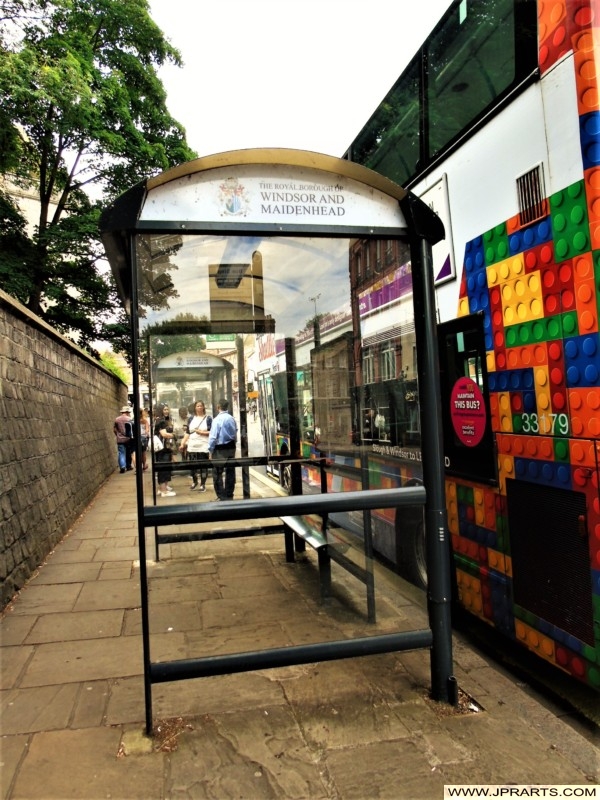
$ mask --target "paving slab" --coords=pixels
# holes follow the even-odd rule
[[[101,564],[97,564],[84,562],[80,562],[69,564],[61,564],[52,562],[45,565],[32,580],[30,585],[57,584],[82,583],[86,581],[94,581],[97,579],[101,569]]]
[[[84,584],[82,583],[48,584],[38,584],[32,581],[20,595],[11,612],[16,615],[27,614],[68,612],[72,610]]]
[[[354,747],[331,751],[327,759],[328,769],[333,790],[329,797],[339,796],[351,800],[365,800],[365,798],[381,798],[385,800],[430,800],[443,797],[443,789],[446,779],[440,770],[431,767],[424,750],[418,741],[406,738],[398,741],[383,741],[366,746],[358,754]]]
[[[111,610],[99,611],[44,614],[38,616],[35,623],[25,638],[25,644],[36,644],[52,642],[63,642],[77,640],[110,638],[119,636],[123,625],[124,610],[121,608]]]
[[[29,733],[48,730],[64,729],[69,727],[70,718],[79,692],[79,684],[57,684],[27,689],[15,689],[0,693],[0,714],[2,718],[2,727],[17,733]]]
[[[35,648],[32,646],[11,646],[2,648],[0,655],[1,662],[0,677],[0,689],[3,690],[16,686],[28,663],[35,653]]]
[[[16,615],[9,612],[3,619],[0,628],[0,647],[5,647],[22,644],[38,618],[37,614],[25,615]]]
[[[42,644],[36,647],[34,654],[27,664],[20,686],[26,687],[68,683],[135,675],[143,672],[141,637],[131,636],[124,636],[105,639],[84,640]]]
[[[140,580],[136,577],[123,580],[108,580],[84,583],[73,607],[74,612],[92,611],[97,610],[133,608],[141,606]]]
[[[20,764],[26,756],[29,743],[30,737],[26,735],[13,735],[9,736],[4,736],[0,741],[0,793],[3,798],[10,798],[10,791]]]
[[[118,728],[105,728],[81,730],[64,730],[37,734],[32,738],[27,755],[19,770],[10,796],[12,800],[81,800],[85,798],[121,798],[131,800],[144,800],[161,797],[163,784],[164,754],[153,752],[149,755],[129,758],[118,757],[122,734]]]

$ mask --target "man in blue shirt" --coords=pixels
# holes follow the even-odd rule
[[[219,412],[212,422],[208,443],[209,457],[216,460],[225,461],[235,458],[237,438],[237,425],[235,420],[229,412],[229,404],[227,400],[221,398],[217,407]],[[218,500],[228,500],[233,498],[236,479],[235,466],[227,464],[215,465],[213,467],[213,475],[214,487]],[[223,472],[225,472],[225,481],[223,485]]]

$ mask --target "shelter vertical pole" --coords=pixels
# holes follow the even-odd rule
[[[238,383],[238,392],[240,423],[240,440],[241,456],[245,458],[248,454],[247,410],[247,396],[245,378],[246,375],[245,364],[244,341],[242,336],[238,335],[236,339]],[[249,468],[246,466],[242,468],[242,477],[243,495],[244,499],[250,498],[250,489]]]
[[[299,415],[299,410],[295,342],[294,338],[285,338],[286,387],[287,392],[290,450],[290,454],[293,459],[301,459],[301,429]],[[291,495],[299,495],[303,494],[301,468],[299,463],[291,463]]]
[[[143,472],[138,466],[142,464],[140,458],[136,472],[137,508],[138,530],[138,542],[140,561],[140,579],[142,632],[146,731],[147,736],[151,736],[153,731],[152,714],[152,693],[150,667],[150,652],[148,575],[147,575],[145,530],[144,523],[143,488]],[[130,250],[129,254],[130,262],[132,295],[131,302],[131,334],[133,355],[132,364],[132,375],[135,395],[139,399],[139,334],[136,250],[134,237],[130,237]],[[154,481],[155,476],[152,468],[154,504],[156,500]],[[157,536],[155,528],[155,546],[158,554]],[[150,343],[148,338],[148,360],[150,357]],[[135,423],[140,424],[138,418]],[[147,367],[150,371],[150,362]]]
[[[426,531],[429,621],[432,632],[431,667],[432,699],[448,702],[455,696],[452,663],[450,553],[445,498],[445,487],[442,418],[432,253],[432,245],[444,238],[443,225],[426,204],[409,192],[400,204],[409,224],[412,268],[416,339],[417,343],[423,477],[426,490],[425,523]]]

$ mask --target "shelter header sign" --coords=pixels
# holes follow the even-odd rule
[[[261,165],[251,164],[212,169],[178,178],[150,189],[140,217],[140,221],[187,221],[256,223],[269,225],[342,226],[405,227],[405,222],[397,200],[367,185],[348,177],[308,168],[292,167],[288,165]]]

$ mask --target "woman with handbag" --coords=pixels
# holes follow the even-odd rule
[[[196,401],[194,408],[194,413],[190,418],[187,425],[187,431],[179,448],[183,452],[187,452],[190,463],[190,471],[192,482],[190,489],[206,492],[205,486],[208,474],[208,439],[212,422],[212,417],[206,413],[205,404],[201,401]],[[198,473],[200,477],[200,485],[198,485]]]

